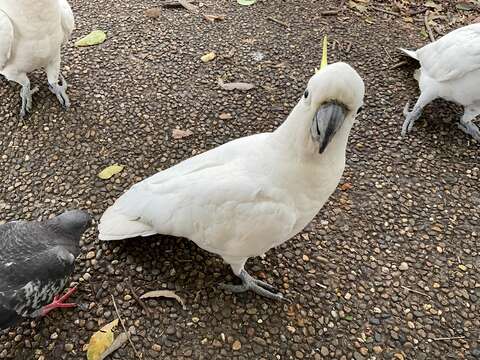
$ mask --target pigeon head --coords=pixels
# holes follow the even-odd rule
[[[50,221],[54,222],[56,226],[66,233],[74,236],[80,238],[83,233],[91,226],[92,222],[92,218],[87,212],[79,210],[71,210],[63,213],[50,220]]]
[[[309,129],[310,141],[313,141],[314,147],[319,154],[323,153],[338,133],[343,129],[343,133],[348,135],[349,131],[353,125],[355,118],[363,103],[364,91],[364,84],[361,78],[355,70],[349,65],[345,63],[340,62],[329,65],[326,65],[320,70],[310,79],[302,97],[296,109],[301,117],[306,119]]]

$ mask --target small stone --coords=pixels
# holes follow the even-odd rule
[[[73,350],[74,346],[74,345],[70,343],[66,343],[64,347],[66,352],[71,352]]]
[[[364,356],[359,353],[360,352],[355,351],[353,355],[354,359],[357,360],[363,360],[365,359]]]
[[[124,300],[126,301],[130,301],[132,299],[131,295],[127,294],[124,296]]]
[[[377,345],[378,346],[375,346],[371,349],[377,354],[378,354],[382,352],[382,348],[381,347]]]
[[[95,257],[95,252],[93,251],[91,251],[86,254],[86,258],[87,260],[91,259]]]
[[[154,343],[152,346],[152,350],[154,350],[156,352],[160,352],[162,348],[161,345]]]
[[[325,357],[329,355],[329,349],[327,347],[323,346],[322,346],[320,350],[322,356],[323,355]]]
[[[236,351],[240,350],[242,346],[240,341],[239,340],[235,340],[233,344],[232,345],[232,350]]]
[[[55,332],[51,334],[50,339],[52,340],[56,340],[58,338],[58,334]]]
[[[344,296],[344,297],[346,300],[350,300],[352,296],[351,294],[347,292]]]
[[[296,358],[301,359],[305,358],[304,357],[304,354],[300,351],[296,351],[295,354]]]
[[[365,347],[361,347],[359,350],[362,355],[366,356],[368,353],[368,349]]]
[[[402,262],[399,267],[399,270],[404,271],[408,270],[409,266],[408,265],[406,262]]]
[[[173,325],[169,325],[171,326],[168,326],[165,332],[168,335],[174,335],[176,332],[176,330],[174,326]]]
[[[91,275],[89,273],[85,273],[83,276],[83,278],[85,281],[89,281],[91,279]]]
[[[95,328],[95,324],[94,322],[90,320],[91,321],[87,321],[86,326],[85,326],[87,330],[93,330]]]
[[[290,333],[295,333],[296,331],[297,330],[293,327],[289,325],[288,324],[287,329]]]
[[[400,360],[404,360],[404,358],[403,354],[399,353],[398,353],[394,354],[394,355],[393,359]]]

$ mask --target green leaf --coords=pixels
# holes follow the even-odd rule
[[[76,41],[75,46],[79,47],[96,45],[99,44],[103,43],[106,39],[106,33],[100,30],[95,30],[86,36]]]
[[[125,167],[117,164],[115,164],[110,166],[109,166],[102,170],[98,175],[99,178],[102,179],[108,179],[112,177],[112,176],[121,172],[124,168]]]
[[[237,0],[237,3],[240,5],[245,6],[249,6],[254,4],[258,1],[256,0]]]

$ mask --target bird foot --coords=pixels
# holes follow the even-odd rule
[[[404,108],[403,113],[406,119],[405,120],[402,127],[401,136],[405,136],[407,132],[410,132],[413,126],[415,121],[418,117],[414,112],[414,111],[409,112],[409,102],[407,102]]]
[[[29,113],[30,113],[32,106],[32,95],[38,91],[39,90],[38,86],[36,86],[32,89],[31,90],[29,84],[27,88],[27,86],[23,86],[20,92],[20,95],[22,100],[22,104],[20,114],[21,118],[23,118]]]
[[[460,130],[474,138],[476,141],[480,143],[480,131],[477,126],[474,123],[470,122],[466,123],[459,122],[457,125]]]
[[[277,289],[269,284],[262,281],[254,278],[248,274],[245,270],[242,270],[239,277],[242,281],[242,285],[220,284],[220,288],[229,291],[233,293],[238,293],[245,292],[250,290],[262,296],[275,300],[281,300],[291,302],[282,295]]]
[[[66,92],[68,86],[66,81],[64,77],[60,73],[61,86],[59,83],[55,84],[49,84],[49,90],[54,94],[55,94],[60,103],[65,110],[69,108],[70,104],[70,101],[68,96]]]
[[[65,294],[60,297],[56,294],[52,303],[43,307],[41,311],[41,315],[44,316],[54,309],[59,308],[68,308],[75,307],[78,305],[74,303],[64,303],[72,294],[76,292],[77,288],[75,287],[70,289],[65,293]]]

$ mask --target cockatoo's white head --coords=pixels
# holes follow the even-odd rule
[[[319,153],[323,153],[336,134],[344,127],[349,130],[352,126],[356,116],[363,104],[364,92],[364,84],[358,73],[349,65],[345,63],[340,62],[329,65],[326,65],[311,78],[298,105],[303,113],[311,120],[310,125],[310,134],[313,141],[318,144],[318,149]]]

